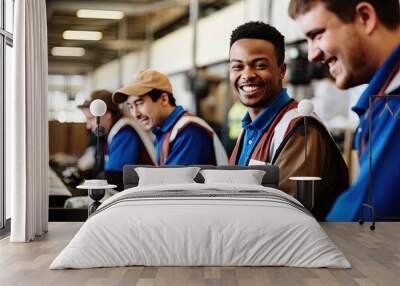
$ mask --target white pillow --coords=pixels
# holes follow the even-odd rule
[[[197,167],[193,167],[171,168],[154,168],[138,167],[134,169],[137,173],[139,178],[138,186],[154,185],[177,184],[191,183],[195,183],[194,179],[201,168]]]
[[[263,178],[266,172],[262,170],[225,170],[207,169],[200,172],[204,178],[206,183],[227,183],[242,184],[257,185],[261,185]]]

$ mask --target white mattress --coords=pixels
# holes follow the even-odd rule
[[[50,269],[104,267],[136,265],[157,266],[279,266],[349,268],[350,264],[341,252],[330,239],[315,219],[293,198],[278,190],[261,186],[222,184],[181,184],[174,185],[136,187],[120,193],[110,198],[103,203],[96,214],[89,218],[72,240],[51,264]],[[168,196],[162,195],[177,189],[176,195]],[[190,195],[196,192],[202,196]]]

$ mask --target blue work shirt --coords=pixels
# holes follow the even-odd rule
[[[272,100],[274,101],[252,121],[248,112],[247,112],[242,120],[242,127],[244,130],[242,145],[239,158],[237,165],[244,166],[248,165],[250,159],[255,147],[259,141],[262,136],[266,131],[271,124],[273,120],[280,110],[292,100],[288,95],[286,89],[282,89],[282,90],[276,99]]]
[[[170,143],[168,155],[164,163],[166,165],[182,165],[205,164],[209,164],[214,156],[213,138],[209,134],[207,131],[202,128],[192,124],[190,124],[184,128],[179,132],[174,140]],[[161,146],[167,132],[168,132],[173,128],[175,124],[185,112],[182,106],[177,106],[169,115],[160,128],[153,128],[152,131],[156,137],[156,151],[157,161],[160,165],[160,160]]]
[[[108,158],[105,163],[105,171],[115,171],[122,172],[124,165],[129,164],[138,164],[139,156],[139,152],[141,144],[141,140],[135,131],[130,127],[125,127],[120,130],[117,134],[115,134],[108,146]]]
[[[400,219],[400,149],[399,145],[400,133],[400,97],[388,100],[384,99],[379,99],[374,102],[372,110],[372,203],[374,207],[377,220]],[[360,118],[360,123],[355,138],[355,148],[359,151],[360,163],[360,173],[356,180],[350,188],[339,197],[328,214],[325,220],[332,221],[355,221],[359,219],[360,208],[361,204],[367,202],[368,195],[369,161],[369,146],[370,140],[368,117],[369,100],[370,96],[377,95],[391,73],[400,64],[400,45],[397,48],[377,71],[370,82],[368,88],[364,91],[356,105],[353,108]],[[371,220],[370,210],[364,207],[364,220]],[[393,95],[400,95],[400,89],[397,85],[397,89],[390,93]],[[360,153],[360,143],[363,139],[364,143],[364,152]]]

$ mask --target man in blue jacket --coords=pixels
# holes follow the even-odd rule
[[[289,7],[289,14],[297,23],[308,40],[308,56],[310,61],[324,63],[329,66],[329,70],[339,88],[348,88],[365,83],[369,84],[353,108],[360,118],[360,122],[354,141],[360,160],[360,172],[358,177],[350,188],[339,197],[327,215],[327,220],[336,221],[349,221],[358,220],[362,206],[368,200],[369,178],[372,186],[372,203],[378,220],[400,220],[400,150],[399,146],[400,126],[400,99],[385,97],[387,95],[400,95],[400,9],[398,0],[375,1],[371,0],[318,0],[314,1],[300,0],[291,0]],[[369,157],[370,145],[372,152],[372,160],[370,165]],[[367,220],[372,218],[370,212],[365,212]],[[372,176],[368,176],[370,166],[372,170]],[[371,99],[373,108],[368,107]],[[369,124],[369,114],[372,120]]]
[[[155,153],[153,143],[150,137],[140,124],[131,119],[125,118],[117,105],[112,102],[112,93],[106,90],[97,90],[92,93],[90,99],[79,106],[86,118],[86,125],[87,129],[95,133],[97,128],[96,119],[90,112],[89,107],[91,102],[97,99],[101,99],[106,103],[107,109],[106,113],[100,118],[100,124],[104,129],[104,136],[101,150],[105,156],[99,156],[104,157],[104,161],[99,163],[98,178],[104,172],[105,176],[110,184],[116,184],[119,190],[123,190],[122,171],[124,165],[131,164],[155,164]]]
[[[172,87],[167,76],[155,70],[146,70],[139,73],[137,78],[130,84],[116,91],[113,95],[113,102],[117,104],[125,102],[130,109],[132,116],[144,125],[146,129],[152,130],[156,137],[156,152],[158,165],[177,165],[210,164],[214,165],[227,163],[227,157],[224,149],[220,141],[212,128],[202,119],[189,113],[181,106],[177,106],[172,91]]]

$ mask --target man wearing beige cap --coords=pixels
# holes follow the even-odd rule
[[[117,104],[127,101],[126,103],[130,109],[132,116],[144,125],[146,129],[151,130],[156,136],[156,147],[157,161],[159,165],[181,165],[204,164],[220,165],[228,163],[226,153],[220,141],[214,131],[204,120],[185,111],[182,106],[176,106],[175,99],[172,92],[172,87],[167,76],[157,71],[151,70],[146,70],[139,73],[137,78],[130,84],[116,91],[113,95],[113,102]]]
[[[95,133],[97,126],[95,117],[90,112],[89,107],[92,101],[99,99],[103,100],[106,104],[107,110],[100,120],[100,124],[104,129],[104,141],[103,148],[105,155],[105,160],[99,164],[97,174],[104,172],[109,183],[118,185],[118,190],[123,190],[122,175],[122,170],[124,165],[129,164],[155,164],[155,152],[153,143],[148,134],[140,124],[131,119],[124,117],[118,106],[112,102],[112,93],[106,90],[97,90],[92,93],[90,99],[78,106],[82,111],[87,119],[86,128]]]

